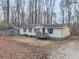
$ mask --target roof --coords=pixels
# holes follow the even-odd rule
[[[37,25],[37,26],[45,28],[64,28],[65,24],[50,24],[52,25],[48,24],[50,25],[42,24],[44,25]]]
[[[20,29],[17,27],[9,27],[6,29]]]
[[[60,28],[64,27],[64,24],[54,24],[50,25],[44,25],[42,26],[49,27],[60,27]]]
[[[37,25],[29,24],[24,26],[19,26],[22,28],[32,28],[36,26]]]
[[[38,29],[38,27],[47,28],[65,28],[63,27],[67,24],[40,24],[42,25],[38,24],[36,25],[30,24],[23,26],[19,26],[22,28],[33,28],[37,27]]]

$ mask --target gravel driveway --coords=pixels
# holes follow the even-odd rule
[[[74,40],[72,41],[67,41],[65,44],[61,45],[58,47],[54,49],[55,48],[51,48],[53,49],[51,55],[49,59],[79,59],[79,40]]]

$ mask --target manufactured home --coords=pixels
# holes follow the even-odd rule
[[[19,31],[20,33],[20,35],[26,35],[31,36],[35,36],[35,33],[33,27],[36,25],[27,25],[25,26],[21,26]]]
[[[20,30],[20,34],[23,35],[35,36],[36,37],[39,33],[39,37],[42,36],[40,37],[44,37],[57,38],[64,38],[70,36],[70,30],[68,26],[63,24],[54,24],[50,25],[29,25],[25,27],[21,27]]]

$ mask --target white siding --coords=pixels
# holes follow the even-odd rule
[[[29,29],[27,27],[27,35],[33,36],[33,28],[31,33],[30,31],[29,33]]]
[[[54,29],[53,32],[53,37],[61,38],[61,29]]]
[[[32,32],[33,36],[37,35],[36,34],[34,29],[33,27]]]
[[[53,33],[52,34],[48,33],[48,28],[45,28],[45,33],[47,33],[50,37],[55,38],[62,38],[66,37],[70,35],[69,28],[67,27],[65,27],[61,29],[57,28],[59,29],[54,28],[53,31]],[[35,30],[33,29],[38,29],[39,28],[41,33],[43,33],[42,29],[44,29],[40,26],[35,26],[37,27],[32,28],[32,32],[29,32],[29,29],[27,28],[25,33],[23,30],[23,28],[20,28],[20,34],[22,35],[27,34],[25,35],[36,36]]]
[[[23,28],[20,28],[20,35],[25,35],[26,34],[27,36],[27,29],[26,27],[26,32],[24,32]]]
[[[20,28],[20,35],[24,35],[24,33],[23,28]]]
[[[40,32],[42,33],[42,28],[40,28]]]
[[[68,36],[70,36],[70,32],[68,27],[65,27],[61,29],[55,29],[54,27],[53,32],[52,34],[48,33],[48,29],[46,29],[46,34],[47,32],[49,36],[55,38],[64,38]]]
[[[45,32],[46,33],[48,33],[48,29],[46,27]]]
[[[32,28],[32,32],[29,32],[29,29],[27,29],[27,35],[33,36],[37,35],[36,34],[34,30],[34,28]]]
[[[61,29],[53,29],[53,33],[51,34],[48,33],[50,37],[59,38],[61,38]]]
[[[50,37],[61,38],[61,29],[53,29],[53,33],[51,34],[49,33],[48,32],[48,28],[45,28],[45,32],[46,34],[47,32]],[[34,27],[35,28],[40,28],[40,32],[43,33],[42,29],[44,29],[42,27],[38,26]]]

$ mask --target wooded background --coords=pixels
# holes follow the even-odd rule
[[[24,26],[30,24],[57,24],[56,18],[61,16],[61,18],[59,20],[61,19],[62,20],[61,23],[64,24],[68,24],[66,25],[70,26],[71,30],[73,27],[73,31],[77,31],[78,33],[79,28],[78,24],[79,26],[79,1],[77,0],[60,0],[62,1],[58,3],[60,3],[59,5],[61,10],[60,12],[60,16],[57,16],[57,13],[54,11],[56,6],[56,0],[28,0],[28,2],[25,1],[27,0],[14,0],[14,5],[9,5],[11,4],[11,0],[0,0],[0,8],[1,12],[0,10],[0,15],[4,15],[0,17],[1,21],[0,19],[0,26]]]

